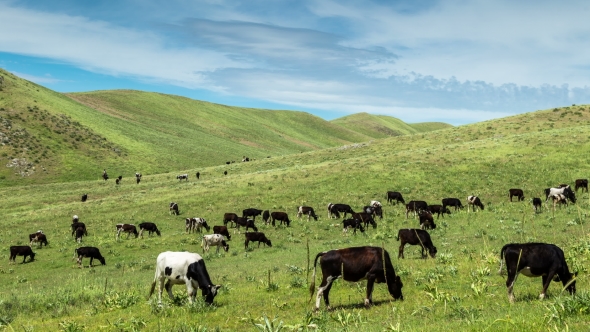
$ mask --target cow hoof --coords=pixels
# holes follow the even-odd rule
[[[545,293],[544,295],[543,293],[539,295],[539,299],[542,300],[545,298]]]
[[[371,301],[369,299],[365,299],[364,301],[364,305],[367,307],[369,307],[371,305]]]

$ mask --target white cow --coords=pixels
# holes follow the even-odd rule
[[[157,258],[155,275],[148,298],[153,294],[157,280],[160,280],[158,304],[161,303],[161,299],[164,286],[172,300],[173,296],[171,289],[173,285],[180,284],[186,284],[189,302],[193,303],[198,288],[201,289],[205,302],[211,304],[218,291],[221,286],[212,284],[203,259],[199,254],[186,252],[173,252],[167,251],[159,254]],[[164,285],[165,278],[167,283]]]
[[[370,202],[370,206],[375,207],[375,208],[378,207],[382,207],[382,205],[379,201],[373,200]]]
[[[212,234],[208,235],[204,235],[202,239],[202,242],[201,247],[203,247],[205,251],[209,252],[209,247],[212,246],[217,246],[216,254],[217,253],[219,253],[219,248],[222,246],[226,252],[229,250],[229,246],[225,241],[223,235],[219,234]]]

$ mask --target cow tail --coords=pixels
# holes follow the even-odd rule
[[[77,248],[74,249],[74,254],[73,259],[75,259],[77,255]]]
[[[160,273],[158,272],[160,272],[157,266],[154,279],[152,283],[151,288],[147,299],[148,301],[151,297],[155,289],[156,283],[157,280]]]
[[[500,267],[497,273],[501,275],[502,270],[503,266],[504,258],[504,254],[508,246],[509,245],[504,245],[501,250],[500,255]]]
[[[315,290],[315,285],[316,267],[319,256],[320,257],[327,253],[325,252],[321,252],[317,254],[314,261],[314,268],[312,276],[312,280],[309,288],[310,292],[310,301],[312,300],[313,294]]]

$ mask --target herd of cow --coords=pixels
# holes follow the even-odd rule
[[[315,257],[310,291],[312,295],[315,290],[316,267],[319,260],[323,277],[317,291],[315,308],[319,310],[321,297],[329,308],[329,293],[334,280],[338,278],[354,282],[367,278],[365,305],[371,305],[374,282],[386,283],[392,298],[403,300],[401,279],[396,275],[388,252],[382,248],[365,246],[332,250],[319,253]],[[500,251],[501,264],[499,273],[505,261],[508,274],[507,283],[509,301],[514,302],[513,289],[517,273],[530,277],[542,277],[543,289],[539,298],[544,298],[551,280],[561,281],[570,294],[575,294],[576,275],[569,272],[562,249],[552,244],[538,243],[506,244]],[[182,252],[162,252],[157,258],[155,275],[150,292],[151,296],[159,280],[159,303],[164,287],[172,299],[171,287],[175,284],[186,284],[190,303],[194,300],[198,287],[207,303],[212,303],[220,286],[211,282],[202,257],[196,253]],[[404,248],[407,244],[421,246],[423,259],[429,256],[435,259],[437,251],[427,230],[437,228],[432,215],[451,214],[450,206],[455,211],[464,207],[460,199],[454,198],[443,198],[441,204],[429,205],[425,201],[413,200],[406,203],[401,193],[389,191],[385,196],[389,204],[405,203],[406,220],[411,212],[419,218],[420,229],[400,229],[397,238],[400,242],[398,257],[404,259]],[[288,227],[292,224],[286,212],[281,212],[249,208],[242,211],[241,217],[234,213],[224,213],[222,225],[213,226],[213,234],[202,235],[201,245],[206,252],[212,245],[228,251],[231,237],[227,224],[239,231],[240,227],[245,227],[245,249],[252,242],[272,246],[271,242],[255,225],[256,216],[261,216],[266,225],[276,226],[276,220]],[[383,218],[383,205],[376,200],[363,207],[361,212],[356,212],[347,204],[327,204],[328,219],[343,217],[343,232],[350,230],[364,232],[369,224],[377,228],[376,217]],[[10,246],[10,261],[14,262],[17,256],[23,256],[23,264],[29,256],[31,262],[36,254],[31,250],[34,243],[48,245],[47,236],[40,230],[29,235],[30,244],[26,246]],[[575,193],[568,185],[563,184],[556,188],[545,188],[546,202],[551,198],[554,205],[558,203],[576,202]],[[136,226],[132,224],[116,224],[117,240],[122,232],[143,238],[143,232],[161,234],[155,223],[144,222]],[[105,260],[97,247],[82,247],[75,249],[74,257],[81,268],[83,258],[90,258],[90,267],[95,258],[105,265]],[[186,218],[185,227],[186,233],[210,231],[211,227],[204,218]],[[86,227],[75,214],[71,223],[72,234],[79,244],[87,234]],[[297,208],[297,218],[307,216],[307,222],[312,218],[317,221],[318,217],[312,207],[301,206]],[[478,196],[467,196],[467,211],[486,208]],[[509,189],[509,200],[516,196],[518,201],[524,201],[523,189]],[[577,179],[575,189],[588,192],[588,179]],[[172,201],[169,205],[170,214],[180,215],[178,204]],[[541,198],[532,198],[534,210],[539,211],[542,203]],[[138,184],[142,174],[136,173]],[[84,194],[81,201],[86,201],[88,194]],[[102,176],[108,180],[106,169]]]

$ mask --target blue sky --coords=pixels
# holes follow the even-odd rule
[[[176,94],[223,104],[261,108],[302,110],[329,119],[360,112],[395,116],[407,122],[442,121],[457,125],[542,109],[590,102],[590,23],[590,5],[582,1],[431,1],[427,0],[397,1],[279,1],[172,0],[84,1],[70,0],[34,1],[0,0],[0,66],[20,76],[61,92],[86,91],[101,89],[134,89]]]

